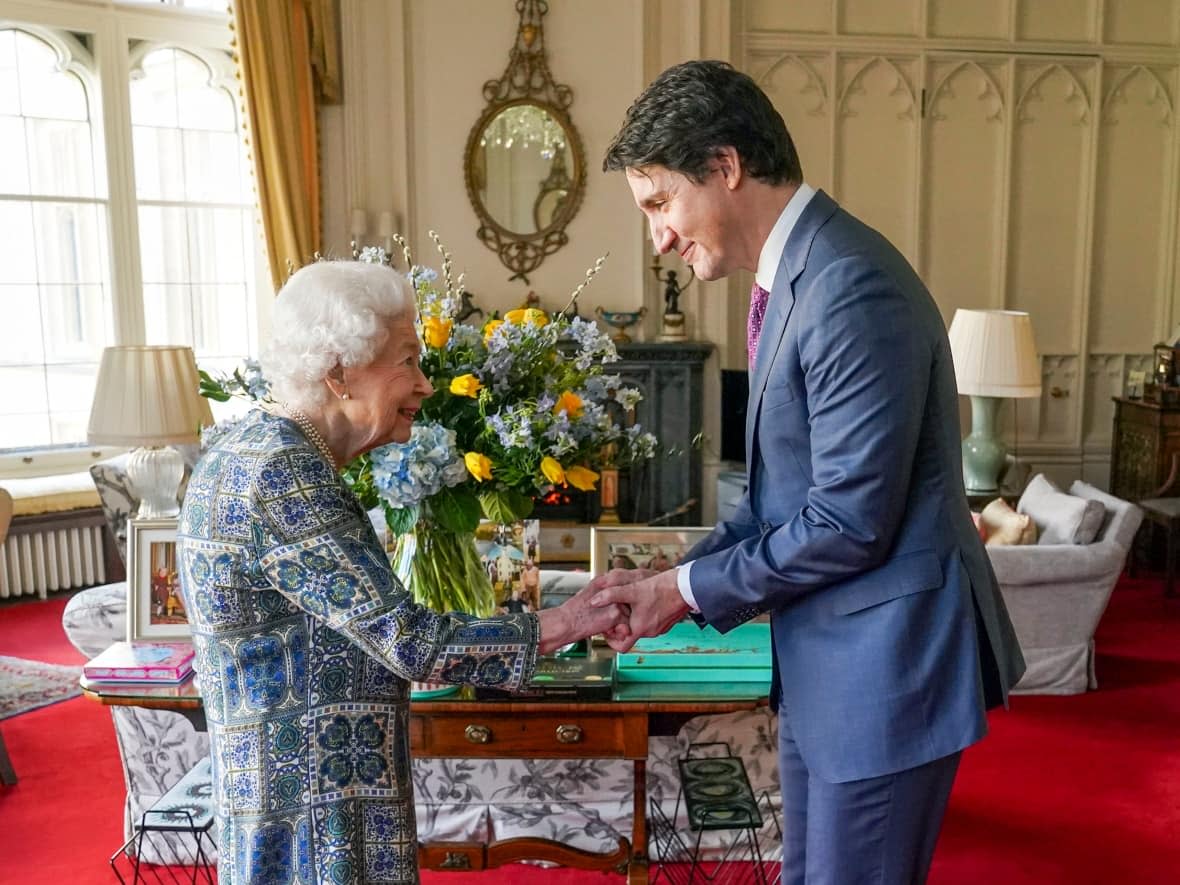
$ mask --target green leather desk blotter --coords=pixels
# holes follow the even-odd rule
[[[771,653],[770,624],[766,622],[747,622],[723,635],[710,627],[701,628],[693,621],[684,621],[675,625],[661,637],[640,639],[630,651],[616,656],[616,681],[621,682],[687,682],[696,683],[759,682],[769,683],[771,676]]]

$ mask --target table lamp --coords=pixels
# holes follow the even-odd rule
[[[136,519],[175,517],[179,512],[177,493],[184,471],[184,460],[171,444],[198,444],[200,427],[213,423],[208,404],[199,394],[199,376],[193,352],[188,346],[163,345],[159,346],[114,346],[103,349],[86,437],[94,444],[134,445],[125,470],[141,501]]]
[[[997,415],[1001,399],[1036,397],[1041,395],[1041,373],[1030,316],[1024,312],[1000,310],[972,310],[958,309],[948,331],[959,394],[970,396],[972,407],[972,430],[962,443],[962,457],[965,485],[969,492],[980,493],[998,492],[998,478],[1006,456],[1006,446],[996,433]]]

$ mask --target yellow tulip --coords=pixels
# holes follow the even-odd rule
[[[451,336],[453,320],[429,316],[423,319],[423,337],[426,344],[432,348],[439,349],[444,348]]]
[[[484,455],[476,452],[467,452],[464,456],[465,465],[471,475],[479,481],[483,481],[492,479],[492,467],[490,459]]]
[[[545,326],[549,321],[548,315],[544,311],[534,308],[519,308],[507,312],[505,315],[505,321],[518,325],[530,324],[539,327]]]
[[[479,391],[483,386],[481,382],[472,374],[465,374],[452,380],[449,388],[451,393],[459,396],[476,397]]]
[[[583,400],[576,394],[567,390],[560,395],[553,409],[554,414],[564,410],[569,418],[574,419],[581,416],[583,409]]]
[[[565,485],[566,483],[566,474],[559,462],[555,459],[549,456],[545,456],[542,460],[540,465],[542,473],[551,483]]]
[[[592,491],[596,488],[596,484],[599,477],[598,473],[585,467],[579,466],[574,466],[565,471],[565,477],[571,485],[582,491]]]
[[[484,325],[483,332],[484,342],[488,341],[492,336],[496,329],[503,324],[503,320],[495,319],[490,320]]]

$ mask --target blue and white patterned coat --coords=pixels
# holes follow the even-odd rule
[[[256,410],[199,461],[187,489],[178,532],[178,570],[197,650],[196,665],[211,735],[215,796],[220,829],[220,882],[225,883],[417,883],[415,824],[408,742],[408,679],[518,687],[532,678],[540,632],[535,614],[485,618],[437,614],[416,604],[394,576],[365,512],[331,467],[292,421]]]

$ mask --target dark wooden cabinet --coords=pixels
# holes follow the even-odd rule
[[[663,525],[699,525],[702,517],[703,455],[695,440],[703,428],[703,367],[714,345],[706,342],[652,343],[633,342],[617,345],[620,361],[605,367],[608,373],[620,375],[625,383],[639,389],[644,397],[636,408],[635,421],[656,435],[660,444],[657,457],[625,477],[620,488],[620,516],[626,521],[645,523],[658,518]]]
[[[1126,500],[1135,501],[1151,495],[1167,478],[1174,455],[1180,455],[1180,406],[1162,406],[1158,403],[1114,397],[1115,408],[1111,468],[1111,493]]]
[[[657,455],[653,460],[620,470],[617,515],[625,523],[645,524],[654,521],[666,525],[699,525],[702,517],[703,454],[696,440],[703,428],[703,369],[713,345],[706,342],[630,342],[616,345],[619,361],[604,365],[605,374],[618,375],[624,385],[637,388],[643,395],[632,416],[612,415],[613,420],[635,422],[658,439]],[[597,493],[586,494],[567,489],[537,504],[533,513],[544,524],[565,521],[592,523],[600,521],[601,507]],[[547,549],[543,554],[547,563],[551,562]]]

